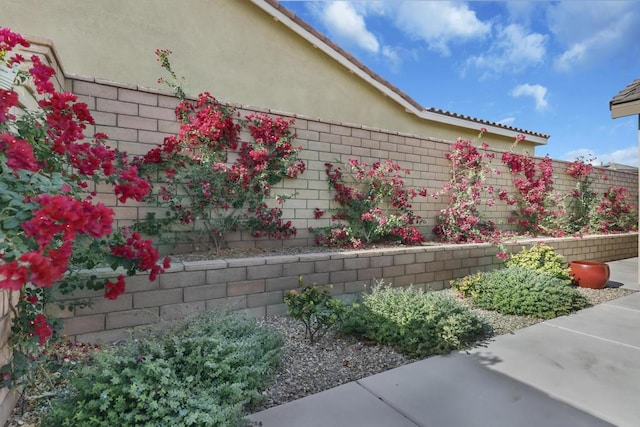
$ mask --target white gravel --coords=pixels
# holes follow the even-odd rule
[[[278,316],[261,320],[261,324],[281,332],[285,340],[284,356],[271,386],[263,392],[264,397],[263,402],[250,409],[253,413],[332,388],[345,383],[401,366],[414,361],[388,347],[337,337],[330,332],[315,344],[309,344],[304,337],[304,328],[302,324],[285,316]],[[492,336],[507,334],[543,321],[543,319],[510,315],[502,315],[495,312],[473,308],[480,318],[490,325],[493,331]],[[627,289],[607,288],[599,290],[578,288],[592,306],[635,292]],[[455,293],[450,289],[439,292]]]

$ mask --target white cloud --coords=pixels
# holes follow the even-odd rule
[[[387,3],[390,9],[386,12],[393,15],[395,26],[413,39],[425,41],[430,49],[438,52],[445,56],[450,55],[449,44],[453,42],[482,38],[490,32],[491,25],[478,19],[474,11],[470,10],[468,6],[463,3],[439,1],[404,1]]]
[[[598,160],[604,164],[613,163],[625,164],[627,165],[638,166],[638,147],[630,147],[618,150],[608,153],[603,153],[598,156]]]
[[[401,64],[401,60],[399,55],[397,51],[392,48],[388,46],[382,46],[381,52],[383,56],[387,62],[392,71],[398,72]]]
[[[548,102],[546,98],[547,94],[547,88],[541,85],[537,84],[533,85],[529,84],[523,84],[515,87],[512,91],[510,96],[517,97],[528,96],[533,98],[535,101],[535,106],[536,110],[540,111],[545,110],[548,106]]]
[[[581,157],[585,159],[594,158],[593,163],[597,165],[603,164],[606,165],[610,163],[615,163],[638,167],[639,166],[638,159],[638,147],[633,146],[606,153],[601,153],[597,154],[594,150],[583,148],[575,150],[565,153],[563,160],[570,161],[576,160],[577,158]]]
[[[496,122],[496,123],[504,125],[511,125],[516,120],[515,117],[506,117]]]
[[[540,2],[536,1],[505,1],[504,4],[509,14],[510,18],[514,21],[520,21],[529,22],[536,11],[540,7]]]
[[[577,159],[581,158],[586,161],[589,161],[589,159],[594,159],[598,156],[595,155],[593,150],[585,148],[578,148],[580,149],[573,150],[565,153],[562,160],[569,161],[573,161]]]
[[[537,33],[527,33],[523,26],[512,24],[505,27],[499,28],[497,32],[495,41],[487,53],[482,55],[474,56],[468,59],[467,64],[485,70],[485,77],[492,73],[499,74],[505,72],[519,72],[530,66],[536,65],[543,62],[546,54],[546,49],[545,44],[548,36]]]
[[[380,48],[380,44],[376,36],[367,29],[363,15],[357,11],[350,2],[338,1],[324,4],[320,12],[320,17],[323,23],[327,28],[330,34],[339,39],[348,41],[367,51],[377,54]]]
[[[372,54],[377,55],[384,59],[387,66],[394,72],[398,72],[402,63],[401,49],[387,45],[367,27],[367,18],[372,15],[384,16],[386,12],[386,2],[362,2],[334,1],[326,2],[311,3],[309,7],[327,29],[331,38],[348,48],[355,46]]]
[[[638,51],[637,41],[640,37],[640,9],[637,2],[631,1],[592,1],[586,4],[581,2],[567,1],[551,5],[547,11],[547,21],[550,28],[562,50],[557,56],[554,62],[556,69],[563,71],[571,71],[577,67],[623,54],[631,55],[630,49]]]

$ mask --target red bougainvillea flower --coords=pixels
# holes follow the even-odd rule
[[[20,290],[26,281],[28,272],[25,266],[19,265],[17,261],[14,261],[6,263],[0,265],[0,289]]]
[[[9,109],[18,105],[18,95],[16,91],[10,90],[0,89],[0,123],[16,117],[8,113]]]
[[[52,328],[49,324],[45,315],[40,313],[35,316],[34,320],[29,323],[33,328],[33,334],[39,337],[39,344],[45,344],[48,339],[52,336],[53,332]]]
[[[0,135],[0,153],[4,153],[7,157],[6,165],[15,171],[21,170],[38,171],[39,167],[34,155],[32,146],[26,140],[19,139],[8,133],[5,132]],[[2,114],[1,107],[0,109],[0,115]],[[0,122],[2,118],[0,117]]]
[[[55,74],[55,70],[51,67],[42,63],[40,59],[37,55],[32,55],[31,59],[33,64],[32,68],[28,69],[31,75],[34,83],[39,94],[46,94],[44,93],[52,94],[55,90],[54,86],[50,79]]]
[[[52,274],[52,269],[51,260],[38,251],[32,251],[23,254],[19,257],[19,261],[28,264],[29,273],[27,278],[29,282],[39,287],[49,287],[53,285],[54,280]]]
[[[115,283],[108,281],[105,284],[105,292],[104,296],[108,299],[114,300],[125,291],[125,279],[123,275],[119,275]]]

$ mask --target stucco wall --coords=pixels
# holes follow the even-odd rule
[[[196,94],[208,89],[220,100],[296,113],[307,116],[454,141],[457,137],[473,138],[483,125],[474,123],[467,129],[418,118],[393,101],[247,0],[192,0],[181,2],[165,0],[135,0],[86,1],[62,0],[3,0],[0,25],[11,27],[15,31],[45,37],[54,41],[66,72],[148,87],[157,87],[157,80],[162,71],[155,60],[154,50],[167,48],[174,52],[172,62],[178,75],[184,76],[187,92]],[[490,134],[486,140],[497,149],[507,149],[516,135],[508,136]],[[526,144],[530,151],[534,152],[533,145]]]

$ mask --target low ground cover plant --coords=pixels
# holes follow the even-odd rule
[[[505,263],[505,268],[489,272],[481,272],[451,281],[451,285],[461,296],[470,300],[478,307],[495,311],[504,314],[531,316],[548,319],[567,314],[586,307],[587,303],[583,296],[572,287],[572,278],[565,258],[548,245],[540,243],[509,256]]]
[[[341,332],[374,341],[381,344],[393,346],[409,357],[423,357],[446,353],[463,347],[483,337],[487,332],[483,323],[472,313],[470,309],[452,297],[441,293],[427,292],[412,287],[406,288],[394,288],[381,282],[374,286],[371,292],[362,295],[362,301],[350,306],[341,325]]]
[[[281,355],[283,339],[276,332],[258,326],[254,321],[226,312],[207,312],[197,316],[179,328],[145,338],[130,341],[114,350],[99,353],[90,365],[76,372],[70,380],[70,393],[56,403],[42,425],[71,426],[142,426],[230,426],[243,425],[244,408],[260,398],[260,391],[266,388]]]
[[[566,280],[561,279],[549,273],[520,267],[509,267],[499,270],[481,273],[475,277],[471,292],[465,279],[456,280],[452,282],[453,286],[472,301],[478,307],[496,311],[503,314],[508,314],[530,316],[547,319],[568,314],[586,307],[588,302],[577,290],[567,284]]]

